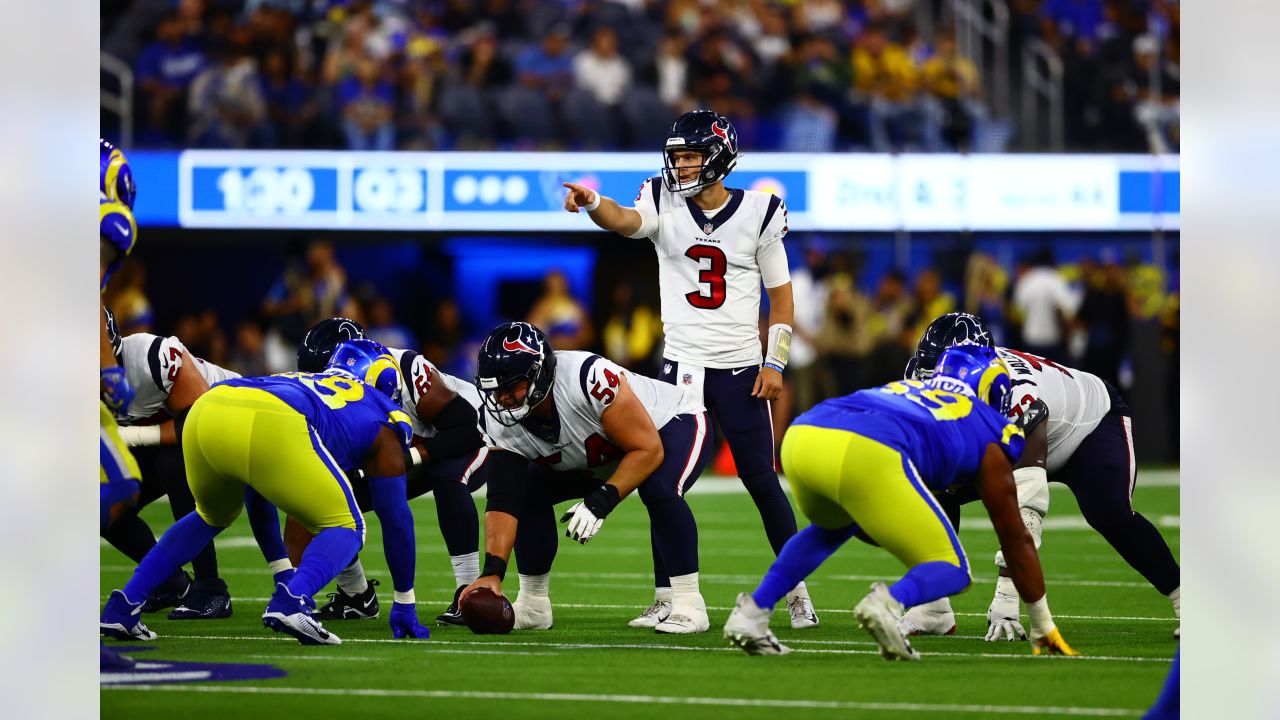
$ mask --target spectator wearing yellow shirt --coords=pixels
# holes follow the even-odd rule
[[[939,128],[941,140],[945,141],[945,148],[967,152],[972,147],[975,129],[986,116],[986,110],[981,100],[982,89],[976,65],[968,58],[958,54],[953,30],[942,30],[935,37],[935,52],[921,67],[921,85],[925,93],[924,104],[932,120],[931,127]]]
[[[869,139],[873,150],[877,152],[888,152],[902,149],[914,135],[913,129],[926,120],[918,95],[919,78],[917,68],[905,48],[889,39],[880,25],[871,23],[857,41],[852,54],[855,94],[858,98],[857,103],[866,107]]]

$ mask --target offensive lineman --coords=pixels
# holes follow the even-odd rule
[[[501,324],[486,338],[479,351],[477,384],[484,397],[484,423],[493,447],[483,468],[488,478],[485,567],[471,589],[484,586],[499,594],[510,552],[515,548],[521,586],[514,606],[516,629],[549,629],[553,622],[548,580],[557,549],[554,504],[573,498],[583,498],[560,519],[568,524],[566,535],[584,544],[598,532],[608,514],[635,489],[649,512],[656,569],[660,562],[672,592],[670,612],[653,627],[657,633],[685,634],[705,632],[711,627],[699,586],[696,522],[684,496],[703,470],[710,448],[705,408],[689,390],[628,372],[606,358],[588,352],[554,351],[540,329],[524,322]]]
[[[727,118],[706,109],[686,113],[672,125],[663,149],[664,165],[661,178],[651,178],[643,184],[632,208],[625,208],[589,189],[568,182],[564,208],[575,213],[582,207],[597,226],[631,238],[652,240],[658,257],[662,315],[666,336],[661,381],[689,387],[716,417],[728,443],[741,479],[755,502],[775,555],[797,531],[795,517],[774,468],[774,439],[769,402],[779,396],[789,355],[793,315],[792,289],[783,239],[787,232],[787,210],[779,196],[764,192],[725,188],[724,180],[739,161],[737,132]],[[793,628],[815,627],[819,622],[803,582],[787,593],[787,604]],[[670,589],[662,586],[660,572],[655,603],[631,624],[652,627],[670,612]],[[762,363],[758,326],[761,282],[770,300],[768,347]]]
[[[1042,414],[1047,418],[1028,425],[1027,448],[1014,470],[1022,517],[1038,548],[1041,542],[1042,520],[1049,506],[1049,478],[1069,486],[1085,519],[1126,561],[1172,602],[1175,616],[1180,616],[1180,568],[1158,530],[1131,505],[1136,477],[1130,410],[1113,386],[1094,375],[1010,348],[993,348],[1010,369],[1014,394],[1008,417],[1016,419]],[[992,337],[980,317],[964,313],[949,313],[936,318],[926,330],[904,373],[909,380],[930,378],[940,354],[948,347],[965,341],[993,347]],[[996,554],[996,563],[1000,570],[995,596],[989,609],[987,640],[1026,638],[1019,620],[1019,601],[1001,553]],[[955,630],[955,618],[947,597],[913,609],[904,620],[904,630],[916,634],[947,634]],[[966,493],[940,494],[938,499],[954,525],[958,527],[961,504],[975,499]]]

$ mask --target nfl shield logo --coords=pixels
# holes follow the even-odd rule
[[[683,376],[683,384],[687,385],[692,384],[693,378],[692,373],[684,373]]]
[[[713,232],[714,228],[713,224],[707,221],[702,227],[704,234],[710,234]]]

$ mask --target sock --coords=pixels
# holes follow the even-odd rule
[[[813,524],[797,533],[787,542],[753,594],[753,599],[760,608],[770,610],[788,593],[846,542],[858,530],[855,523],[843,528],[828,531]]]
[[[246,486],[245,493],[245,507],[255,539],[266,561],[274,572],[293,567],[283,540],[278,509],[250,487]],[[287,565],[281,565],[280,560],[286,561]]]
[[[538,575],[531,575],[519,574],[519,595],[523,596],[527,593],[528,595],[536,597],[549,597],[549,581],[550,573]]]
[[[480,570],[478,550],[464,554],[454,555],[450,558],[457,586],[466,586],[478,579]]]
[[[448,480],[434,484],[432,490],[435,500],[437,517],[441,535],[450,556],[464,556],[478,551],[480,527],[475,503],[466,487],[454,480]],[[477,578],[479,570],[477,565]]]
[[[657,587],[655,590],[655,602],[672,602],[673,598],[673,589],[670,587]]]
[[[195,511],[195,502],[186,477],[183,458],[180,448],[166,447],[157,450],[154,459],[155,469],[169,499],[170,507],[175,521],[180,519]],[[208,543],[190,561],[195,581],[203,586],[217,587],[219,575],[216,551],[212,543]]]
[[[293,595],[310,597],[330,582],[359,550],[362,543],[359,534],[355,529],[345,528],[327,528],[317,534],[305,551],[293,579],[289,582],[288,589]]]
[[[1142,515],[1135,513],[1111,524],[1095,523],[1087,513],[1085,517],[1130,566],[1136,570],[1162,594],[1168,595],[1180,587],[1180,569],[1171,552],[1158,530]]]
[[[1168,596],[1172,604],[1176,617],[1180,619],[1180,586],[1169,593]]]
[[[208,525],[198,514],[193,512],[182,518],[167,530],[157,544],[143,559],[124,589],[127,597],[134,602],[144,601],[155,588],[193,557],[223,529]]]
[[[669,588],[670,584],[670,578],[663,563],[658,541],[658,532],[651,516],[650,529],[651,551],[654,567],[655,588]]]
[[[355,595],[367,591],[368,585],[360,559],[357,557],[351,564],[337,575],[337,588],[346,595]]]
[[[797,532],[797,525],[793,511],[785,493],[782,488],[776,471],[770,471],[740,478],[753,500],[761,517],[771,547],[776,554],[780,554],[784,546]]]
[[[685,575],[673,576],[671,580],[672,604],[701,606],[705,605],[699,590],[699,575],[696,571]]]
[[[809,598],[807,587],[803,581],[801,581],[790,591],[786,594],[786,598],[796,597]]]
[[[104,537],[111,545],[129,558],[135,563],[140,563],[146,555],[156,544],[156,539],[149,525],[134,513],[130,512],[116,519],[107,531]]]
[[[971,581],[967,570],[947,562],[934,561],[920,564],[910,569],[905,576],[889,587],[890,594],[907,609],[920,604],[955,594],[967,588]]]

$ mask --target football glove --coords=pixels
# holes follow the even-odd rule
[[[131,402],[135,395],[135,390],[129,382],[123,367],[116,366],[100,369],[100,387],[101,399],[113,413],[120,414]]]
[[[1032,641],[1032,651],[1034,655],[1054,655],[1079,656],[1078,652],[1071,648],[1062,637],[1058,629],[1054,628],[1045,635]]]
[[[393,634],[393,638],[405,638],[426,639],[430,637],[430,630],[419,623],[415,604],[394,602],[390,615],[390,624]]]
[[[987,614],[988,628],[985,641],[994,642],[1003,639],[1010,641],[1027,639],[1026,631],[1020,622],[1020,599],[1009,578],[1001,578]]]
[[[616,486],[605,484],[585,497],[583,501],[575,504],[561,517],[560,522],[568,522],[566,536],[584,544],[597,534],[601,528],[606,517],[621,500]]]

